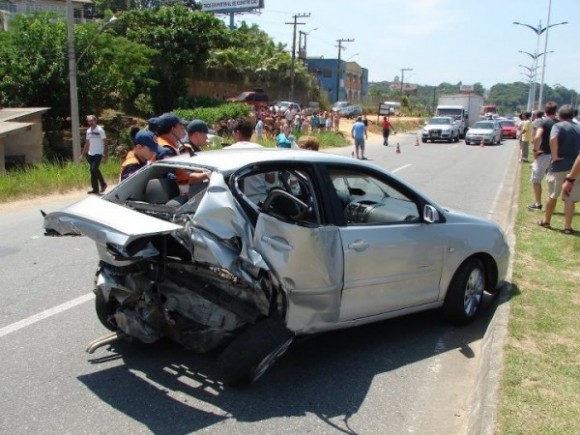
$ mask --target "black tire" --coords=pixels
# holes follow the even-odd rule
[[[427,139],[422,139],[422,143],[426,143],[427,141]]]
[[[227,347],[218,358],[217,364],[222,378],[226,384],[235,385],[257,382],[275,362],[290,346],[294,338],[294,334],[280,323],[271,319],[266,319],[248,328]]]
[[[97,291],[95,294],[95,308],[97,316],[102,325],[109,330],[114,332],[118,330],[113,318],[112,317],[116,310],[116,307],[114,302],[110,300],[107,302],[101,292]]]
[[[473,321],[479,313],[485,287],[485,273],[483,263],[478,259],[472,258],[465,261],[456,272],[449,286],[446,296],[443,308],[444,317],[449,321],[455,324],[464,325]]]

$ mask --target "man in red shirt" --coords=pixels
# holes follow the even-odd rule
[[[384,139],[383,144],[384,146],[388,146],[388,140],[390,132],[390,130],[392,127],[392,125],[389,120],[387,116],[384,116],[383,119],[382,125],[383,133],[383,137]]]

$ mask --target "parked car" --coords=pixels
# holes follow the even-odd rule
[[[347,105],[349,106],[342,107],[338,109],[338,112],[341,117],[350,118],[354,118],[363,115],[363,111],[361,106],[357,105]]]
[[[268,95],[262,91],[247,91],[243,92],[237,96],[228,99],[229,102],[244,102],[251,105],[255,107],[269,107],[269,102]]]
[[[90,345],[90,352],[118,337],[151,343],[167,337],[197,352],[221,351],[217,363],[227,383],[254,382],[264,374],[297,337],[369,323],[424,310],[441,308],[446,319],[458,324],[470,323],[480,311],[484,291],[497,292],[506,276],[510,251],[503,234],[496,223],[444,208],[396,176],[374,164],[332,154],[295,150],[240,149],[202,152],[192,157],[179,156],[150,164],[101,197],[92,196],[65,209],[45,215],[44,227],[48,235],[84,235],[96,242],[99,258],[95,283],[95,305],[98,318],[113,334]],[[200,185],[191,185],[189,197],[175,201],[180,189],[169,175],[178,170],[205,172],[210,180]]]
[[[304,108],[303,113],[306,115],[311,115],[315,113],[319,113],[320,111],[320,106],[318,102],[314,101],[313,102],[309,102],[308,105]]]
[[[296,109],[297,111],[301,111],[301,107],[299,103],[294,102],[290,101],[278,101],[274,104],[274,108],[278,111],[282,113],[289,109]]]
[[[432,117],[426,124],[422,130],[422,142],[425,143],[429,140],[433,142],[438,141],[458,142],[460,137],[459,124],[451,117]]]
[[[351,105],[352,104],[347,101],[336,101],[332,106],[332,111],[338,111],[343,108]]]
[[[499,123],[501,128],[501,132],[502,138],[511,138],[516,139],[517,137],[517,127],[514,121],[510,120],[500,120]]]
[[[498,121],[492,120],[477,121],[473,126],[469,128],[465,137],[465,143],[469,145],[473,143],[480,144],[482,140],[486,144],[501,144],[502,132]]]

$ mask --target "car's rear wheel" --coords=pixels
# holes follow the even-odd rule
[[[449,286],[443,308],[445,318],[453,323],[462,325],[467,324],[474,320],[478,313],[482,302],[485,285],[485,273],[483,263],[478,259],[472,258],[465,261],[456,272]]]
[[[272,319],[266,319],[248,328],[227,347],[218,358],[217,364],[223,380],[230,385],[236,385],[246,383],[254,383],[265,374],[268,369],[272,367],[276,360],[285,353],[293,341],[295,335],[280,323]]]

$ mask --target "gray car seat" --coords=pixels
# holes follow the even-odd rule
[[[167,204],[171,200],[180,194],[177,183],[173,180],[166,178],[161,178],[157,179],[152,179],[148,181],[145,192],[145,202],[152,204]]]

